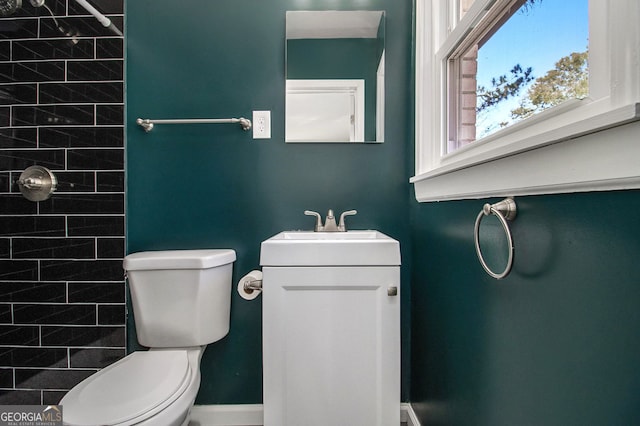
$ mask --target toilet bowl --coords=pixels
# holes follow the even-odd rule
[[[176,251],[134,253],[125,258],[124,266],[129,278],[137,332],[140,343],[151,348],[147,351],[136,351],[89,377],[69,391],[60,402],[63,407],[63,423],[70,426],[110,425],[127,426],[131,425],[150,426],[186,426],[200,385],[200,361],[207,344],[219,340],[227,334],[229,327],[232,264],[235,260],[235,252],[231,250],[180,250]]]
[[[84,425],[154,425],[179,426],[186,423],[188,412],[194,401],[200,385],[199,361],[203,348],[196,348],[189,350],[155,350],[135,352],[106,368],[91,376],[72,389],[62,400],[65,424],[77,426]]]

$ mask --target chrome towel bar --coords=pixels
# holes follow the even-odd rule
[[[251,129],[252,125],[251,120],[241,117],[240,118],[218,119],[147,119],[137,118],[136,123],[143,128],[146,132],[150,132],[153,128],[155,124],[216,124],[239,123],[245,131]]]
[[[484,204],[482,211],[478,215],[475,222],[474,231],[474,240],[476,252],[483,268],[489,275],[496,279],[501,279],[507,276],[510,272],[513,264],[514,252],[514,245],[508,222],[516,218],[517,209],[515,201],[511,198],[507,198],[495,204]],[[507,237],[509,248],[507,264],[503,272],[499,273],[493,272],[489,267],[485,261],[482,254],[479,241],[479,229],[483,216],[495,215],[501,223]]]

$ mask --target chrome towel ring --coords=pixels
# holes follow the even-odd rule
[[[475,222],[474,231],[474,240],[476,252],[483,268],[489,275],[496,279],[501,279],[507,276],[510,272],[513,264],[514,252],[513,240],[508,223],[516,217],[517,209],[515,201],[511,198],[507,198],[495,204],[484,204],[482,210],[478,215]],[[483,217],[491,214],[495,215],[501,223],[507,237],[509,249],[507,264],[503,272],[499,273],[493,272],[489,267],[485,261],[482,254],[479,242],[479,228]]]

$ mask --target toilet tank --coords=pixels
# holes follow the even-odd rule
[[[156,348],[174,348],[205,345],[223,338],[229,332],[232,273],[232,265],[236,258],[235,250],[229,249],[150,251],[134,253],[125,257],[123,265],[128,277],[138,341],[144,346]]]

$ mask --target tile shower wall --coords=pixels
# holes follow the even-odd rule
[[[123,40],[103,27],[72,0],[47,0],[46,4],[57,18],[57,25],[45,7],[35,9],[27,0],[16,14],[0,19],[0,404],[56,404],[67,390],[99,369],[125,355],[125,289],[121,265],[124,247]],[[15,182],[26,167],[37,164],[51,169],[58,178],[58,189],[49,200],[36,203],[22,197]],[[93,4],[112,19],[119,29],[123,28],[123,0],[93,0]]]

